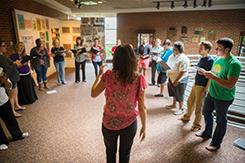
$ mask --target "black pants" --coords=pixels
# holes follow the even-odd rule
[[[116,131],[110,130],[102,126],[102,131],[104,138],[104,142],[106,147],[106,151],[107,163],[116,163],[117,144],[118,138],[120,136],[119,156],[119,162],[122,163],[128,163],[130,159],[130,153],[133,142],[133,140],[136,134],[137,128],[137,121],[134,121],[129,127]]]
[[[157,62],[153,60],[152,59],[151,66],[151,81],[154,86],[156,82],[155,81],[155,77],[157,66]]]
[[[86,60],[82,62],[79,62],[75,61],[75,80],[76,82],[80,82],[80,66],[81,64],[82,74],[82,81],[86,81],[86,76],[85,72]]]
[[[102,61],[100,62],[92,62],[95,70],[95,75],[96,77],[98,73],[98,69],[97,64],[99,67],[102,66]]]
[[[10,101],[9,101],[4,104],[5,105],[0,106],[0,116],[5,124],[6,126],[13,138],[13,140],[17,140],[22,138],[22,134],[23,134],[19,127],[18,123],[14,116],[11,106]],[[6,136],[5,135],[2,127],[0,124],[0,146],[1,144],[5,144],[7,145],[9,143]]]

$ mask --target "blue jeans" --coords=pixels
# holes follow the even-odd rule
[[[47,67],[43,65],[40,65],[38,69],[35,69],[37,76],[37,80],[39,84],[43,82],[46,83],[47,81],[47,76],[46,78],[47,71]]]
[[[59,61],[61,62],[55,62],[56,71],[57,77],[58,84],[59,83],[65,83],[65,71],[64,66],[65,62],[63,61]]]
[[[95,70],[95,75],[96,77],[98,73],[98,69],[97,64],[99,67],[102,66],[102,61],[98,62],[92,62]]]
[[[137,120],[135,120],[129,127],[119,130],[113,131],[115,130],[110,130],[102,126],[102,132],[104,137],[104,141],[106,148],[106,153],[107,163],[116,163],[116,159],[117,147],[118,137],[120,136],[119,156],[119,163],[128,163],[130,159],[130,153],[133,142],[137,129]]]
[[[205,99],[203,110],[203,113],[205,121],[205,129],[202,134],[203,136],[208,137],[212,137],[213,125],[213,114],[212,114],[215,109],[216,113],[216,123],[217,123],[213,136],[211,143],[211,145],[215,146],[219,146],[222,142],[224,136],[226,132],[227,124],[227,112],[230,105],[232,104],[233,100],[227,101],[219,100],[215,99],[208,94],[206,98]]]

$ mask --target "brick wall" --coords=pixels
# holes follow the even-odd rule
[[[51,17],[61,19],[66,19],[67,17],[67,15],[62,13],[58,11],[38,3],[32,0],[0,0],[0,38],[4,40],[8,45],[12,40],[12,42],[16,42],[16,40],[14,32],[14,25],[13,25],[11,9],[17,9],[33,13]]]
[[[187,36],[187,40],[185,43],[185,54],[197,54],[198,47],[198,43],[192,43],[192,37],[194,34],[194,28],[204,28],[204,36],[208,39],[208,31],[212,30],[216,30],[216,39],[226,36],[231,38],[235,41],[235,46],[232,52],[237,54],[237,47],[239,43],[239,37],[241,31],[245,31],[245,10],[218,10],[216,11],[194,11],[164,12],[130,13],[122,13],[118,14],[117,21],[117,37],[121,39],[125,43],[132,43],[135,47],[137,44],[137,31],[144,30],[155,30],[156,37],[160,37],[161,40],[166,39],[167,35],[167,31],[169,27],[176,27],[177,31],[177,36],[175,41],[180,39],[181,33],[181,27],[185,25],[188,29]],[[213,49],[211,52],[212,53],[216,52]],[[215,44],[215,41],[210,41],[214,44]]]

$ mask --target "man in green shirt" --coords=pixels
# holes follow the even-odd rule
[[[216,50],[217,58],[214,62],[211,71],[198,72],[203,74],[207,79],[210,79],[210,85],[207,97],[206,96],[203,109],[203,113],[205,121],[205,130],[201,133],[197,133],[196,136],[204,138],[212,138],[211,143],[206,147],[207,150],[212,151],[219,149],[226,131],[227,123],[227,113],[229,106],[234,102],[236,88],[235,85],[237,82],[240,74],[241,68],[241,63],[231,54],[231,50],[234,44],[232,39],[228,38],[221,38],[216,41],[217,45]],[[214,133],[212,137],[213,125],[213,117],[212,113],[215,109],[216,113],[216,122],[217,124]]]

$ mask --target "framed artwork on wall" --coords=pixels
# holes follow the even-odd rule
[[[98,17],[94,19],[96,20],[95,21],[94,24],[97,25],[104,25],[104,18],[102,17]]]
[[[216,31],[212,30],[211,30],[209,31],[208,32],[208,40],[212,41],[216,40]]]
[[[80,33],[80,27],[72,27],[72,33]]]
[[[25,28],[25,26],[24,15],[17,14],[18,25],[20,30],[24,30]]]
[[[88,17],[82,17],[81,19],[81,23],[82,25],[86,25],[90,24],[90,18]]]
[[[169,27],[167,33],[167,38],[171,40],[172,41],[176,41],[177,39],[177,31],[176,27]]]
[[[62,27],[62,33],[70,33],[70,27]]]

